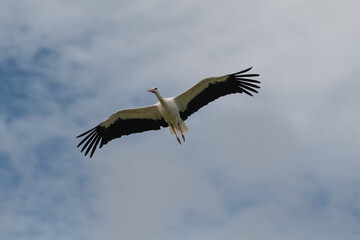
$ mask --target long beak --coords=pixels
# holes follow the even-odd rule
[[[149,89],[148,92],[155,93],[155,90],[153,89]]]

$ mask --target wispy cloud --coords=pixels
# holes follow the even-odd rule
[[[160,1],[64,1],[14,1],[3,3],[0,9],[0,81],[0,235],[7,239],[217,239],[221,238],[232,239],[358,239],[360,218],[359,171],[359,127],[357,67],[359,30],[358,3],[350,0],[328,3],[308,1],[276,2],[254,1],[197,2],[191,1],[172,2]],[[179,146],[167,129],[129,136],[110,142],[90,160],[78,152],[76,135],[94,126],[118,109],[155,103],[154,97],[145,90],[156,85],[165,97],[176,95],[206,77],[230,73],[252,65],[261,76],[261,93],[254,97],[235,95],[220,99],[201,110],[187,121],[190,128],[185,145]]]

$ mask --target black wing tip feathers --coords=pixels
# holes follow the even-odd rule
[[[249,71],[254,67],[252,66],[248,68],[235,73],[229,75],[238,75]]]
[[[246,74],[246,75],[242,73],[245,73],[249,71],[254,67],[252,66],[248,68],[238,72],[231,74],[229,75],[231,76],[235,76],[239,75],[255,77],[260,76],[259,74]]]
[[[251,70],[254,67],[250,67],[246,69],[233,74],[230,74],[230,77],[236,80],[240,93],[244,93],[250,96],[253,96],[252,92],[253,93],[257,93],[259,92],[255,90],[260,88],[260,86],[256,85],[261,83],[260,81],[252,79],[249,78],[253,77],[257,77],[261,75],[257,74],[248,74],[247,72]]]
[[[91,129],[75,137],[77,138],[81,137],[87,134],[96,128],[97,127],[95,127]]]
[[[82,153],[86,148],[85,154],[83,155],[88,156],[86,155],[90,152],[90,158],[92,157],[98,145],[100,140],[102,139],[102,135],[99,132],[99,126],[97,126],[83,133],[76,137],[76,138],[83,137],[85,138],[81,140],[81,142],[76,146],[79,147],[82,145],[83,145],[81,151]]]

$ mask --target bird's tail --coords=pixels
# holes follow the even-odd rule
[[[176,135],[180,135],[182,131],[182,133],[184,133],[188,131],[189,131],[189,129],[185,122],[182,120],[181,119],[178,125],[174,125],[175,133],[172,128],[168,128],[170,129],[170,133],[174,136],[176,131]]]

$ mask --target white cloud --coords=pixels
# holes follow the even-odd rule
[[[10,239],[108,239],[119,238],[142,239],[239,239],[357,239],[359,220],[359,149],[357,76],[358,38],[359,19],[355,1],[330,2],[320,1],[275,1],[168,2],[160,1],[113,1],[23,1],[2,3],[0,27],[0,72],[2,81],[10,81],[7,61],[13,61],[14,72],[24,71],[22,78],[30,84],[23,85],[25,98],[16,100],[15,91],[23,86],[21,80],[5,89],[12,102],[8,106],[21,106],[19,115],[0,105],[1,160],[0,169],[1,179],[6,179],[1,186],[0,225],[0,234]],[[117,109],[152,104],[156,99],[145,91],[156,84],[164,96],[171,96],[185,90],[202,78],[233,72],[252,65],[262,81],[260,93],[252,98],[240,95],[223,98],[201,110],[187,121],[190,128],[185,144],[181,147],[166,129],[121,138],[111,142],[95,153],[93,160],[85,159],[76,147],[76,135],[100,122]]]

